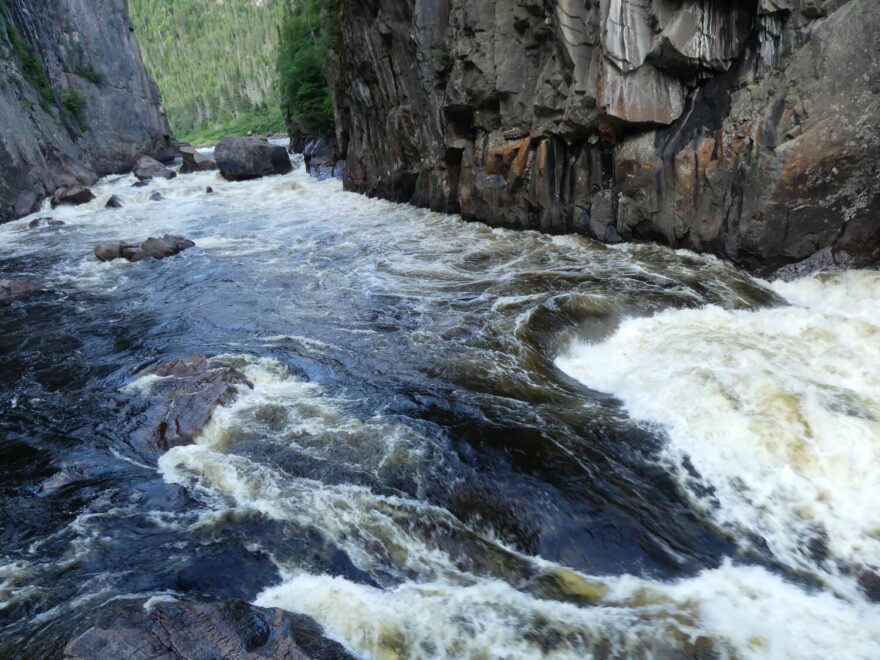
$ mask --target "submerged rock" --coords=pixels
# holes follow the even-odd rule
[[[0,279],[0,304],[4,304],[21,297],[40,291],[44,290],[43,284],[35,280],[27,278],[16,278],[14,279]]]
[[[310,618],[276,609],[264,609],[241,602],[198,602],[186,600],[174,600],[147,606],[143,603],[111,603],[98,615],[96,624],[68,643],[62,656],[67,660],[116,660],[120,658],[204,659],[221,658],[228,660],[256,660],[260,658],[274,658],[286,660],[308,660],[312,658],[339,660],[352,658],[341,645],[324,637],[321,627]]]
[[[238,395],[240,387],[253,388],[253,384],[240,372],[228,367],[211,367],[205,356],[198,355],[169,361],[143,372],[142,376],[157,376],[163,379],[152,386],[150,393],[156,400],[146,414],[146,421],[133,436],[137,448],[148,457],[155,457],[175,447],[191,444],[209,422],[214,411],[219,406],[230,405]]]
[[[164,197],[159,191],[155,191],[150,195],[149,199],[152,201],[161,201],[165,198]]]
[[[190,145],[183,145],[179,148],[179,152],[183,160],[183,164],[179,170],[180,174],[186,174],[205,171],[212,171],[217,169],[217,164],[214,159],[207,155],[202,153]]]
[[[160,238],[151,237],[139,245],[131,244],[122,241],[100,244],[94,248],[94,254],[101,261],[106,262],[121,258],[134,262],[152,259],[161,259],[175,255],[185,250],[195,246],[194,242],[179,236],[167,234]]]
[[[54,208],[60,205],[81,205],[89,202],[95,199],[95,196],[90,189],[83,186],[73,186],[71,187],[59,188],[53,195],[51,202],[52,207]]]
[[[205,191],[207,195],[208,194],[213,194],[214,192],[213,188],[211,186],[207,186]]]
[[[275,174],[288,174],[293,168],[288,153],[284,147],[272,145],[264,138],[248,137],[228,137],[222,139],[215,149],[215,159],[223,177],[234,181],[247,180]]]
[[[134,188],[140,188],[149,186],[151,182],[151,180],[145,180],[141,181],[138,181],[132,184],[133,189]]]
[[[134,176],[142,181],[149,180],[153,178],[173,179],[177,174],[154,158],[147,156],[143,156],[138,160],[133,172]]]
[[[52,227],[52,228],[64,226],[66,223],[60,220],[56,220],[51,218],[38,218],[31,221],[28,226],[30,229],[34,229]]]
[[[106,204],[104,208],[113,209],[119,209],[123,207],[121,200],[117,195],[112,195]]]

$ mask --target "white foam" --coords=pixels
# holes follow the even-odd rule
[[[880,562],[880,460],[880,275],[855,272],[773,287],[800,305],[748,311],[728,311],[717,307],[667,311],[653,317],[627,320],[608,340],[594,344],[576,343],[555,362],[562,370],[592,388],[618,396],[632,418],[660,426],[669,437],[663,457],[693,500],[742,544],[749,545],[748,533],[763,537],[775,557],[796,569],[809,571],[852,597],[859,598],[850,579],[838,579],[840,570],[852,566],[877,571]],[[687,468],[688,460],[714,495],[700,495]],[[824,543],[832,561],[825,561],[813,551]]]

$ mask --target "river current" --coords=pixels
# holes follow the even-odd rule
[[[205,172],[132,189],[133,177],[110,177],[95,187],[96,201],[51,212],[65,227],[28,230],[29,217],[0,227],[0,277],[27,274],[50,288],[0,311],[0,656],[52,657],[109,602],[187,597],[237,599],[308,615],[358,657],[371,658],[832,658],[880,658],[880,424],[880,273],[860,272],[815,276],[788,284],[759,281],[714,258],[643,245],[607,247],[580,237],[509,231],[343,192],[339,182],[312,180],[300,169],[287,176],[233,184]],[[136,376],[145,366],[195,353],[241,370],[255,385],[216,413],[195,445],[172,449],[155,464],[144,460],[129,441],[143,419],[138,402],[152,380]],[[166,233],[184,235],[197,247],[163,261],[98,263],[91,248],[109,240],[139,240]],[[123,200],[121,211],[102,208],[113,193]]]

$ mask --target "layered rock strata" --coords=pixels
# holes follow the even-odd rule
[[[340,43],[330,62],[340,158],[347,159],[347,189],[445,211],[497,225],[555,232],[579,232],[604,241],[647,240],[724,255],[754,268],[797,262],[827,248],[859,263],[876,262],[880,248],[880,58],[873,44],[880,27],[880,4],[867,0],[339,0]]]

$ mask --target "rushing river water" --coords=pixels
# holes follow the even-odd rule
[[[682,657],[791,658],[880,658],[880,389],[880,274],[861,272],[811,278],[788,284],[760,282],[715,259],[648,246],[606,247],[585,239],[513,232],[342,192],[339,182],[314,182],[300,170],[288,176],[230,184],[207,172],[132,189],[132,177],[109,179],[96,186],[97,201],[52,213],[68,224],[57,229],[27,230],[29,218],[0,227],[0,274],[40,277],[51,289],[2,309],[0,335],[0,656],[51,657],[111,600],[176,597],[240,599],[309,615],[358,656],[379,658]],[[138,403],[152,384],[136,374],[155,362],[199,353],[243,371],[255,386],[215,415],[196,445],[173,449],[156,464],[144,459],[129,440],[143,421]],[[97,242],[169,233],[194,239],[196,248],[162,262],[98,263],[90,251]],[[122,211],[102,208],[111,193],[122,197]],[[156,188],[166,199],[148,201]]]

